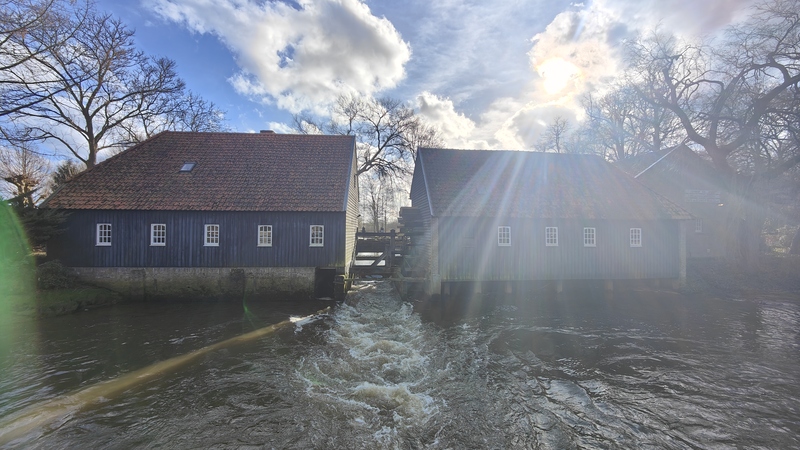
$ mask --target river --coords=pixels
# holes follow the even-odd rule
[[[336,305],[328,315],[300,326],[289,325],[268,336],[215,350],[182,367],[129,387],[118,394],[59,417],[0,446],[49,449],[96,448],[524,448],[547,449],[592,448],[800,448],[800,300],[788,297],[724,299],[646,291],[616,292],[613,297],[584,290],[554,298],[535,293],[490,300],[466,296],[446,303],[403,303],[384,282],[358,286],[350,304]],[[322,302],[271,304],[222,303],[126,304],[49,319],[15,319],[16,333],[8,334],[0,359],[0,441],[9,421],[47,401],[290,317],[308,315],[329,304]]]

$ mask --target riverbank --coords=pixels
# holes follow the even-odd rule
[[[77,287],[42,290],[37,291],[34,298],[20,298],[13,302],[17,314],[27,316],[50,317],[59,316],[116,304],[123,301],[123,297],[115,292],[100,288],[84,286]]]
[[[761,295],[796,295],[800,297],[800,255],[765,254],[761,257],[758,266],[749,269],[729,260],[720,260],[706,259],[689,260],[687,264],[687,282],[686,293],[697,294],[702,293],[720,297],[724,296],[729,297],[750,298]]]
[[[680,291],[686,294],[704,294],[719,297],[751,298],[764,295],[796,295],[800,298],[800,255],[762,255],[760,264],[752,270],[747,270],[733,262],[725,260],[689,260],[687,270],[687,287]],[[116,304],[125,300],[116,292],[101,288],[86,286],[52,289],[41,289],[37,291],[35,301],[17,301],[16,313],[29,316],[53,317]]]

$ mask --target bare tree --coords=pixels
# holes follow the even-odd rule
[[[800,83],[800,9],[796,0],[776,0],[756,7],[750,21],[729,30],[721,46],[681,44],[671,37],[656,36],[639,44],[636,52],[638,73],[644,73],[643,67],[658,67],[658,79],[638,91],[653,103],[668,109],[677,116],[687,137],[705,150],[720,171],[733,175],[736,169],[728,158],[758,136],[764,120],[784,94]],[[800,163],[800,154],[798,154],[758,176],[767,176],[775,171],[784,170]]]
[[[83,24],[89,10],[89,3],[77,4],[63,0],[0,0],[0,117],[11,114],[40,102],[46,98],[45,90],[25,89],[20,87],[29,86],[47,86],[52,93],[53,84],[58,82],[57,78],[49,75],[39,61],[67,42]]]
[[[638,84],[638,92],[653,104],[667,109],[676,116],[686,137],[707,153],[716,169],[727,180],[736,200],[736,230],[731,232],[731,250],[749,264],[754,262],[758,254],[759,236],[765,219],[756,187],[759,182],[776,176],[800,164],[800,152],[796,145],[784,146],[779,153],[763,134],[771,122],[791,122],[791,114],[800,108],[795,93],[800,83],[800,7],[797,0],[772,0],[755,6],[748,20],[727,30],[722,38],[713,43],[685,43],[668,36],[655,35],[634,45],[633,74],[653,75]]]
[[[123,149],[143,141],[163,131],[221,132],[229,130],[225,122],[225,112],[221,110],[212,102],[206,100],[191,91],[185,94],[168,97],[168,101],[163,107],[150,111],[144,111],[130,120],[120,124],[118,133],[120,134],[118,141]]]
[[[30,83],[20,76],[21,83],[16,86],[20,96],[40,97],[38,102],[15,111],[13,115],[14,124],[22,129],[27,139],[56,142],[89,168],[94,166],[101,151],[121,144],[121,126],[140,116],[168,112],[173,97],[183,93],[184,85],[175,72],[175,63],[170,59],[149,57],[135,49],[132,31],[120,21],[108,15],[90,11],[78,29],[63,43],[54,42],[22,66],[26,70],[35,70],[38,75]],[[37,79],[47,79],[48,83],[39,83]]]
[[[589,128],[592,139],[588,144],[594,147],[593,152],[613,161],[621,160],[641,153],[661,150],[666,145],[675,145],[680,142],[679,125],[674,115],[666,108],[649,102],[638,94],[635,87],[627,83],[620,83],[602,96],[590,94],[584,97],[583,104],[587,119],[584,123],[583,128]]]
[[[413,170],[413,163],[418,147],[435,147],[442,146],[437,131],[423,122],[414,110],[399,100],[388,98],[366,98],[350,95],[341,95],[333,106],[328,120],[319,120],[307,115],[298,115],[294,117],[294,129],[301,133],[321,133],[351,135],[356,136],[358,149],[358,174],[372,172],[381,177],[408,176]]]
[[[540,150],[545,152],[550,151],[561,153],[565,152],[565,148],[567,135],[570,131],[570,125],[568,120],[561,116],[556,116],[551,123],[547,125],[539,141],[538,146]]]
[[[40,188],[47,177],[50,170],[50,164],[48,160],[35,152],[24,144],[19,146],[0,148],[0,177],[8,184],[4,190],[6,198],[19,197],[21,206],[26,207],[33,207],[43,195]]]

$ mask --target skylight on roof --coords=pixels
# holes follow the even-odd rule
[[[188,163],[184,163],[180,170],[182,172],[191,172],[195,166],[197,164],[193,162],[186,162]]]

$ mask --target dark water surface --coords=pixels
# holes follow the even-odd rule
[[[496,301],[463,296],[457,303],[418,305],[400,302],[386,284],[359,286],[354,305],[337,305],[328,318],[302,327],[287,327],[276,334],[214,352],[183,369],[149,381],[48,424],[6,444],[10,448],[648,448],[800,448],[800,299],[785,297],[745,299],[690,298],[667,292],[624,292],[610,298],[588,291],[569,293],[555,300],[534,293]],[[67,316],[19,323],[0,354],[0,439],[7,419],[41,402],[296,315],[307,315],[327,305],[322,303],[251,305],[218,304],[123,305]]]

